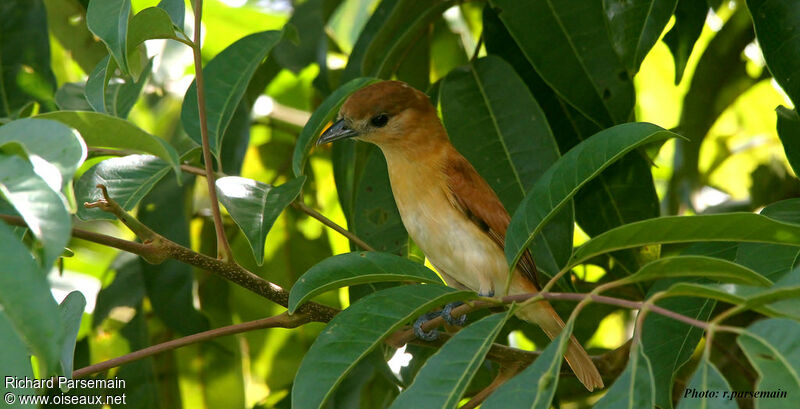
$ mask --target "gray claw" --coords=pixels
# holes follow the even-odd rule
[[[421,325],[426,322],[439,316],[442,312],[429,312],[418,318],[413,325],[414,334],[420,339],[426,341],[433,341],[437,339],[439,334],[437,330],[433,329],[427,332],[422,330]]]
[[[444,320],[449,324],[455,326],[463,326],[466,321],[466,314],[462,315],[458,317],[453,317],[452,312],[453,309],[463,304],[463,302],[458,301],[447,304],[442,310],[441,314]]]

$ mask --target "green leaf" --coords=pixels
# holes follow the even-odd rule
[[[172,21],[167,11],[160,7],[149,7],[137,13],[130,21],[127,38],[127,49],[132,50],[146,40],[155,39],[177,39]]]
[[[311,116],[301,132],[298,138],[293,155],[292,162],[292,167],[295,175],[299,176],[303,174],[306,161],[310,151],[316,140],[327,125],[337,114],[341,106],[352,93],[365,86],[378,82],[376,78],[356,78],[339,87],[320,104]]]
[[[616,409],[625,408],[634,409],[655,407],[655,391],[653,374],[649,360],[642,347],[634,346],[631,351],[628,363],[625,370],[608,390],[604,396],[592,407],[596,409]]]
[[[800,105],[800,38],[797,34],[797,30],[800,25],[800,10],[794,0],[747,0],[746,3],[751,15],[757,39],[768,67],[774,78],[786,92],[796,106]]]
[[[647,143],[664,140],[677,135],[652,124],[646,123],[630,123],[612,127],[598,133],[577,145],[563,156],[543,175],[536,182],[513,216],[507,232],[505,251],[508,264],[514,266],[524,250],[552,217],[569,202],[579,188],[596,176],[604,169],[628,152]]]
[[[443,81],[441,87],[442,117],[453,144],[470,162],[495,191],[509,213],[513,213],[536,180],[559,158],[558,148],[543,112],[525,85],[509,64],[496,56],[488,56],[450,73]],[[573,219],[571,207],[567,207],[555,220],[548,230],[534,241],[533,255],[538,267],[552,275],[558,272],[571,256]]]
[[[748,213],[729,213],[725,214],[688,216],[672,216],[656,218],[628,224],[609,231],[591,239],[578,248],[574,253],[570,265],[576,265],[598,255],[617,250],[653,244],[708,241],[726,241],[759,242],[800,246],[800,225],[779,222],[764,216]]]
[[[99,184],[105,185],[111,198],[115,200],[122,208],[129,211],[133,209],[139,202],[170,170],[170,165],[158,158],[150,155],[130,155],[126,156],[107,159],[93,166],[83,174],[76,184],[75,191],[76,201],[81,204],[94,202],[103,198],[101,190],[95,186]],[[87,208],[82,205],[78,207],[77,216],[83,220],[95,220],[99,219],[112,220],[117,219],[114,215],[96,208]]]
[[[608,22],[609,35],[613,47],[632,76],[638,72],[640,64],[661,35],[663,30],[669,21],[679,0],[603,0],[603,6]]]
[[[484,409],[527,408],[536,409],[547,409],[551,407],[558,383],[564,354],[572,332],[574,321],[569,320],[559,335],[554,339],[550,343],[536,360],[522,372],[498,388],[481,406]]]
[[[106,85],[109,79],[108,70],[111,59],[111,55],[108,55],[99,62],[88,76],[84,90],[86,98],[94,111],[101,113],[106,113],[105,103]]]
[[[216,181],[216,187],[220,202],[223,204],[244,233],[251,247],[258,265],[263,264],[265,239],[271,227],[284,208],[297,198],[306,180],[306,176],[301,176],[282,185],[275,187],[250,179],[239,177],[224,177]]]
[[[168,14],[173,24],[179,29],[183,29],[184,25],[185,11],[185,4],[184,0],[161,0],[157,7],[164,9]]]
[[[326,21],[332,9],[331,2],[338,4],[341,0],[332,1],[328,0],[310,0],[299,4],[295,7],[288,24],[297,29],[297,41],[291,41],[287,38],[276,46],[272,56],[281,66],[297,73],[310,64],[318,61],[320,54],[325,55],[328,40],[326,36]]]
[[[46,8],[46,23],[51,35],[56,38],[64,49],[86,74],[91,72],[95,64],[109,54],[103,43],[90,32],[86,24],[75,24],[76,20],[85,22],[86,16],[85,1],[82,5],[81,0],[45,0],[44,4]],[[35,2],[20,2],[30,4]]]
[[[60,111],[40,115],[36,118],[56,120],[76,129],[88,146],[138,151],[155,155],[168,162],[178,174],[180,162],[176,151],[164,140],[148,133],[126,120],[100,113],[76,111]]]
[[[83,141],[77,133],[68,127],[58,122],[47,120],[26,118],[7,123],[0,128],[0,148],[9,143],[19,144],[31,159],[32,155],[44,160],[47,165],[36,159],[35,171],[39,167],[44,166],[49,169],[48,164],[54,166],[61,178],[57,183],[49,183],[55,190],[59,190],[69,183],[78,167],[82,164],[86,157],[87,149]],[[44,179],[50,172],[38,172]],[[49,177],[46,181],[51,182]]]
[[[30,230],[42,245],[41,266],[47,271],[62,253],[71,235],[71,220],[64,197],[58,192],[52,189],[35,171],[31,164],[18,156],[0,153],[0,192],[13,206],[26,222]]]
[[[707,358],[702,359],[688,385],[684,391],[678,404],[678,409],[737,409],[738,407],[736,400],[723,397],[723,393],[733,390],[719,371]]]
[[[435,0],[423,2],[412,0],[398,0],[397,2],[393,2],[394,6],[379,28],[369,40],[369,44],[364,52],[361,66],[360,75],[389,79],[396,70],[409,49],[414,45],[423,31],[429,28],[430,24],[448,8],[454,4],[454,0]]]
[[[633,85],[628,72],[617,56],[611,44],[601,3],[596,0],[580,0],[567,3],[547,0],[537,0],[526,2],[514,0],[491,0],[491,4],[526,57],[545,81],[562,97],[579,111],[604,127],[629,121],[635,100]]]
[[[740,243],[737,249],[736,262],[755,271],[764,276],[774,281],[779,280],[794,268],[800,251],[800,247],[789,245],[781,245],[762,243]],[[784,223],[800,224],[800,199],[788,199],[768,205],[761,210],[759,214]]]
[[[779,391],[784,392],[783,396],[776,396],[769,398],[764,397],[755,399],[758,408],[762,409],[771,408],[785,408],[792,405],[788,400],[800,387],[800,345],[796,342],[800,337],[800,323],[787,319],[769,319],[756,322],[737,338],[737,342],[748,359],[759,374],[759,378],[753,390],[762,392]]]
[[[153,59],[150,59],[137,79],[127,78],[124,83],[110,85],[107,91],[111,94],[106,96],[106,110],[108,113],[121,118],[126,118],[137,101],[145,84],[148,79],[152,69]]]
[[[422,265],[405,258],[390,254],[377,252],[351,252],[330,257],[315,265],[299,278],[292,288],[289,297],[288,311],[292,313],[306,301],[317,295],[330,290],[342,287],[373,282],[402,281],[441,284],[441,280],[433,271]]]
[[[489,349],[510,315],[510,311],[503,313],[489,315],[461,330],[449,340],[432,356],[428,360],[416,376],[413,383],[399,395],[389,409],[396,409],[439,408],[444,409],[456,407],[470,382],[475,375]]]
[[[795,174],[800,174],[800,145],[800,117],[796,110],[791,110],[782,106],[776,107],[777,119],[777,131],[785,152],[787,158]]]
[[[55,109],[52,98],[57,86],[55,77],[51,69],[49,36],[47,24],[47,16],[41,0],[33,1],[17,1],[0,1],[0,84],[2,95],[0,102],[0,117],[14,117],[16,112],[32,101],[37,101],[47,110]]]
[[[16,332],[30,349],[39,359],[45,371],[38,374],[43,377],[53,374],[59,361],[61,324],[57,303],[53,298],[46,278],[27,249],[15,236],[6,223],[0,222],[0,240],[3,244],[0,248],[0,283],[0,314],[4,314]]]
[[[130,0],[91,0],[87,9],[86,23],[90,31],[96,36],[102,40],[117,63],[122,72],[126,75],[130,74],[128,64],[127,43],[129,16],[131,11],[131,5]]]
[[[675,85],[681,82],[687,63],[695,44],[701,33],[707,17],[709,9],[708,5],[703,1],[691,0],[679,0],[675,12],[675,22],[673,26],[670,30],[664,37],[662,41],[668,46],[674,59],[675,71]]]
[[[748,284],[758,286],[771,286],[772,281],[750,269],[735,263],[726,260],[702,256],[672,256],[658,259],[647,264],[634,274],[626,278],[626,282],[632,283],[662,278],[679,277],[702,277],[728,283]]]
[[[218,54],[203,68],[205,84],[206,107],[209,143],[212,152],[219,157],[222,144],[221,140],[253,75],[261,62],[282,37],[283,33],[279,31],[265,31],[249,35],[236,41]],[[194,80],[184,95],[181,116],[181,122],[188,135],[198,144],[202,143],[199,118],[196,83]]]
[[[412,285],[395,287],[368,295],[334,317],[318,337],[305,356],[296,375],[292,391],[292,407],[301,408],[321,408],[336,387],[357,363],[377,346],[388,335],[435,306],[458,300],[464,300],[475,296],[473,292],[458,291],[451,288],[437,285]]]
[[[4,346],[0,350],[0,366],[3,370],[5,376],[10,376],[22,378],[27,377],[33,380],[34,376],[31,366],[31,362],[28,350],[5,314],[0,309],[0,344]],[[0,393],[5,397],[10,392],[16,396],[30,393],[30,389],[24,388],[8,388],[4,381],[0,386]],[[10,409],[24,409],[29,406],[18,403],[5,406]]]
[[[379,31],[383,28],[390,16],[400,10],[396,8],[399,0],[384,0],[379,3],[359,34],[342,74],[342,82],[349,81],[365,75],[362,67],[365,55],[369,46]]]
[[[73,370],[73,361],[75,350],[76,339],[80,328],[81,320],[86,304],[86,300],[80,291],[71,291],[58,307],[58,311],[60,315],[62,324],[61,348],[60,363],[60,371],[59,375],[71,379]]]

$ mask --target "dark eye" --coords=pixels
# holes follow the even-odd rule
[[[387,114],[381,114],[374,116],[370,121],[371,124],[376,127],[380,128],[385,126],[388,122],[389,118]]]

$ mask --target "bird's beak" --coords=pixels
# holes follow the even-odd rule
[[[327,144],[327,143],[346,138],[352,137],[358,135],[358,133],[350,128],[348,126],[344,119],[340,119],[327,129],[320,137],[317,142],[317,145]]]

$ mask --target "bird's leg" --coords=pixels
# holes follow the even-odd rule
[[[466,313],[458,317],[453,317],[452,312],[453,309],[464,304],[460,301],[456,301],[448,304],[442,310],[441,314],[444,320],[449,324],[455,326],[463,326],[466,321]]]
[[[494,297],[495,293],[494,289],[485,291],[479,291],[478,294],[481,297],[491,298]]]
[[[433,329],[427,332],[424,331],[421,327],[424,323],[437,317],[443,313],[440,311],[426,313],[421,316],[414,322],[413,326],[414,334],[420,339],[427,341],[433,341],[437,339],[439,334],[437,330]]]

